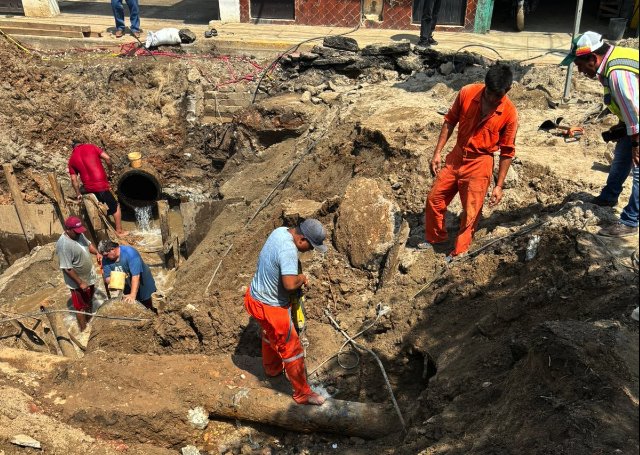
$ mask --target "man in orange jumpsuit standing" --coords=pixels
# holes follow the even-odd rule
[[[447,241],[448,237],[444,222],[445,211],[455,195],[459,193],[464,211],[460,223],[460,228],[453,251],[448,255],[449,260],[468,251],[477,225],[493,172],[493,153],[500,152],[498,177],[490,198],[490,206],[495,206],[502,200],[504,180],[515,153],[515,142],[517,127],[517,112],[513,104],[506,95],[512,85],[513,75],[509,66],[497,63],[488,69],[484,84],[471,84],[462,88],[446,116],[431,161],[431,173],[437,178],[427,198],[425,214],[425,232],[426,242],[419,245],[422,249]],[[441,155],[443,148],[455,129],[458,124],[457,140],[453,150],[447,155],[444,168]]]
[[[304,351],[293,323],[289,295],[308,284],[308,278],[303,274],[298,272],[298,253],[314,249],[323,253],[328,249],[324,244],[326,233],[320,222],[314,219],[307,219],[294,228],[279,227],[270,234],[259,255],[257,269],[250,286],[245,295],[244,304],[248,313],[255,318],[262,328],[262,353],[264,370],[268,376],[277,376],[284,370],[294,389],[293,399],[299,404],[322,405],[326,399],[312,390],[307,381],[304,362]]]

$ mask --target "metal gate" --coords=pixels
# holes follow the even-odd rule
[[[268,19],[291,20],[295,19],[295,0],[250,0],[250,13],[251,19]]]
[[[0,0],[0,14],[24,14],[24,8],[23,10],[22,0]]]
[[[465,13],[466,12],[467,0],[442,0],[437,23],[440,25],[464,25]],[[413,0],[412,15],[412,23],[419,24],[422,12],[422,8],[423,0]]]

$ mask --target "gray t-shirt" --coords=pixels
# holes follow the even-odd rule
[[[95,284],[97,280],[97,275],[94,269],[89,246],[91,243],[82,233],[78,237],[76,241],[63,234],[56,243],[56,252],[58,256],[60,269],[74,269],[78,276],[89,285]],[[71,289],[79,288],[75,281],[63,272],[65,284]]]

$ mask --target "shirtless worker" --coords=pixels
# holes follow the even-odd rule
[[[68,171],[70,175],[72,185],[76,193],[76,197],[80,201],[82,197],[78,178],[78,174],[86,192],[94,194],[99,201],[107,205],[108,208],[107,215],[113,215],[117,234],[121,236],[128,234],[122,229],[121,220],[121,210],[120,205],[112,194],[108,178],[113,172],[112,164],[110,156],[97,146],[92,144],[73,141],[72,144],[73,150],[68,162]],[[108,175],[102,164],[102,160],[106,163],[108,170]]]
[[[447,207],[455,195],[459,192],[464,212],[460,221],[460,227],[453,251],[447,257],[448,261],[468,251],[480,217],[484,201],[493,175],[494,153],[500,152],[498,176],[490,198],[490,206],[496,206],[503,198],[503,185],[512,160],[515,155],[515,141],[517,129],[517,110],[506,94],[511,88],[513,75],[509,66],[495,63],[487,72],[484,84],[470,84],[461,89],[445,118],[431,162],[431,172],[436,178],[426,202],[425,219],[425,242],[417,246],[422,249],[430,248],[435,244],[446,242],[449,238],[443,221]],[[457,141],[452,151],[447,155],[444,167],[442,167],[442,150],[457,125],[458,129]]]
[[[248,313],[255,318],[262,328],[262,361],[267,376],[277,376],[284,371],[294,390],[293,399],[299,404],[320,405],[324,403],[325,398],[311,390],[306,377],[303,348],[293,324],[288,296],[309,283],[305,274],[298,273],[298,252],[305,252],[313,249],[324,253],[328,249],[323,243],[327,234],[320,222],[314,219],[307,219],[294,228],[280,227],[274,230],[267,239],[259,255],[256,273],[245,295],[244,304]]]

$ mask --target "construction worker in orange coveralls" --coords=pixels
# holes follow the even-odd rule
[[[512,86],[513,75],[509,66],[497,63],[488,69],[484,84],[471,84],[462,88],[446,116],[431,161],[431,174],[437,178],[426,200],[425,221],[425,242],[418,245],[422,250],[448,240],[444,219],[447,207],[458,191],[464,211],[460,221],[460,227],[453,251],[447,256],[447,261],[465,253],[469,248],[480,217],[484,201],[493,175],[494,153],[500,151],[498,176],[490,198],[490,206],[496,206],[503,198],[503,184],[515,152],[515,141],[517,129],[517,110],[506,94]],[[453,150],[447,155],[444,168],[441,155],[443,148],[455,129],[458,124],[457,140]]]
[[[262,328],[262,350],[263,364],[266,374],[273,377],[285,372],[294,389],[293,399],[299,404],[320,405],[324,403],[324,397],[312,391],[307,381],[305,369],[303,348],[293,324],[289,296],[309,283],[305,274],[298,273],[298,253],[314,249],[323,253],[328,249],[324,244],[326,233],[320,222],[314,219],[307,219],[294,228],[279,227],[270,234],[259,255],[257,269],[250,286],[246,293],[244,302],[247,312],[256,319]]]

